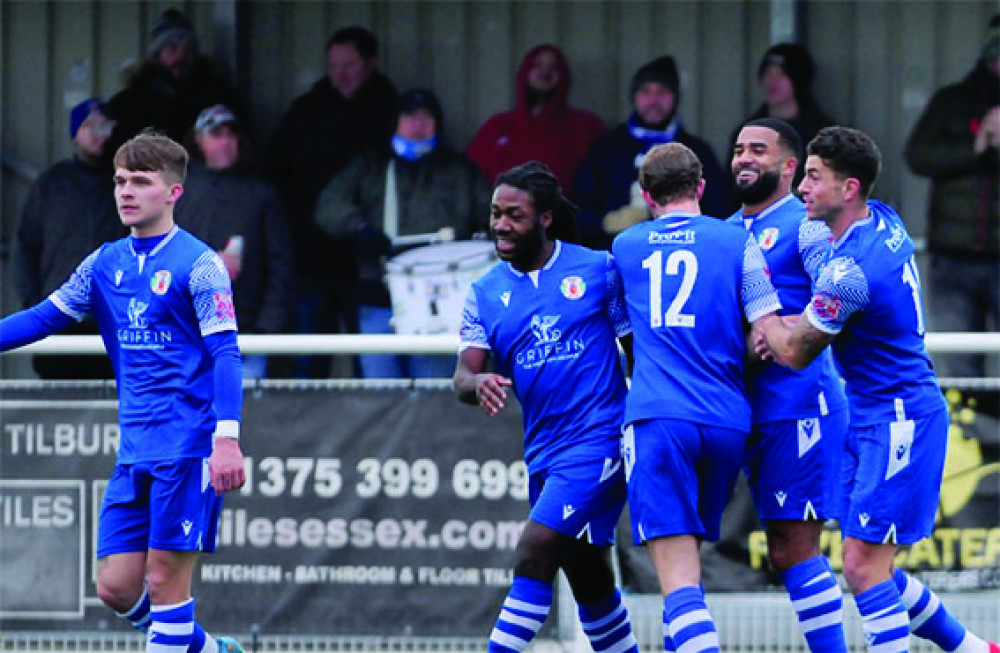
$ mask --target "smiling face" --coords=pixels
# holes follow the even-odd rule
[[[528,271],[541,268],[545,261],[547,247],[551,244],[546,235],[545,230],[550,225],[552,217],[550,211],[537,216],[530,192],[501,183],[494,191],[491,208],[490,231],[496,243],[496,250],[500,259],[510,262],[520,271]]]
[[[170,183],[161,172],[133,171],[117,167],[114,177],[115,197],[122,224],[131,229],[132,235],[139,237],[153,236],[165,233],[173,227],[173,207],[184,191],[180,183]]]
[[[787,193],[795,170],[795,161],[783,147],[779,141],[779,134],[772,129],[762,126],[746,126],[740,132],[734,147],[731,167],[737,198],[746,206],[753,206]],[[781,183],[784,176],[786,184],[783,189]]]
[[[844,192],[848,181],[842,178],[831,168],[827,166],[821,157],[814,155],[809,155],[806,161],[805,176],[799,186],[799,190],[806,207],[808,219],[823,220],[836,233],[835,226],[844,212],[845,206]]]

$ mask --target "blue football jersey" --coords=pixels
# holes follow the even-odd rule
[[[781,302],[783,315],[799,315],[808,304],[812,295],[812,282],[831,247],[832,234],[822,221],[808,220],[804,204],[790,193],[757,215],[748,216],[739,211],[729,218],[729,222],[745,227],[755,238],[767,262],[771,280]],[[747,381],[754,424],[778,420],[807,418],[839,410],[847,404],[843,384],[834,366],[831,350],[827,348],[805,369],[797,371],[778,364],[767,365]]]
[[[103,245],[80,264],[69,280],[49,297],[61,311],[77,319],[91,313],[96,320],[117,378],[121,435],[118,463],[128,463],[210,455],[216,422],[214,407],[214,362],[202,337],[237,328],[228,273],[216,253],[183,229],[176,227],[147,253],[138,247],[134,238],[128,237]]]
[[[744,358],[746,354],[744,320],[751,322],[768,313],[781,309],[779,300],[769,280],[766,263],[755,240],[741,228],[709,217],[674,213],[633,226],[617,236],[611,248],[625,288],[625,299],[632,328],[635,366],[626,406],[626,424],[642,419],[673,418],[708,425],[750,430],[750,410],[744,383]]]
[[[461,348],[476,347],[490,350],[497,373],[510,378],[523,412],[525,459],[531,474],[547,469],[556,459],[589,461],[620,456],[620,437],[626,388],[615,338],[630,332],[620,283],[609,253],[557,241],[553,254],[543,269],[527,274],[502,261],[473,284],[464,307],[461,331]]]
[[[883,202],[869,201],[869,218],[855,223],[836,241],[819,275],[806,316],[817,329],[837,336],[832,345],[837,366],[845,381],[850,406],[852,427],[871,425],[881,422],[920,417],[943,407],[944,400],[924,343],[925,326],[920,285],[913,244],[898,214]]]

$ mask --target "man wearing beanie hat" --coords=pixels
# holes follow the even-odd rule
[[[928,294],[930,329],[947,332],[1000,330],[1000,225],[1000,149],[1000,13],[989,22],[987,36],[974,67],[961,81],[943,87],[934,94],[910,135],[905,152],[907,162],[914,172],[931,180],[927,241],[927,247],[931,255]],[[986,372],[986,358],[976,354],[954,354],[935,357],[941,376],[982,377]]]
[[[126,87],[108,101],[108,110],[119,121],[109,141],[108,151],[115,152],[118,146],[144,129],[152,127],[178,142],[184,141],[201,110],[221,103],[230,108],[246,126],[246,115],[240,97],[217,62],[212,58],[199,54],[198,40],[192,21],[178,9],[169,8],[153,21],[148,38],[145,61],[129,75]]]
[[[702,163],[706,187],[701,200],[702,214],[723,217],[730,213],[730,190],[721,166],[710,145],[684,128],[677,116],[681,96],[678,70],[673,56],[662,56],[643,65],[635,73],[630,83],[629,94],[633,109],[627,120],[599,139],[592,145],[573,183],[573,196],[579,207],[578,221],[585,245],[608,250],[615,235],[633,224],[649,219],[649,214],[638,185],[638,170],[647,151],[659,143],[678,142],[690,148]]]
[[[766,118],[777,118],[789,124],[798,132],[803,147],[824,127],[838,123],[821,109],[812,92],[812,87],[815,76],[815,63],[807,48],[798,43],[780,43],[767,48],[758,66],[757,79],[765,94],[765,101],[731,133],[729,156],[741,128],[746,122]],[[792,188],[796,188],[803,177],[805,156],[800,156]]]
[[[90,98],[75,105],[69,112],[69,134],[73,141],[74,154],[71,158],[57,163],[41,174],[31,187],[17,226],[13,242],[14,268],[18,295],[24,307],[33,306],[44,299],[69,278],[77,263],[106,241],[116,240],[127,233],[118,216],[113,193],[112,170],[103,154],[105,143],[114,124],[105,114],[105,107],[98,98]],[[109,361],[89,356],[46,356],[33,357],[34,370],[42,379],[111,379],[113,374]],[[68,334],[97,334],[97,326],[90,319],[70,327]]]
[[[361,333],[391,333],[392,310],[388,288],[384,283],[384,259],[402,251],[414,237],[442,234],[468,240],[475,232],[485,231],[489,214],[490,188],[477,166],[463,155],[442,145],[440,139],[443,116],[439,101],[430,90],[419,88],[404,92],[399,99],[396,130],[391,139],[391,150],[373,151],[358,156],[326,186],[319,198],[316,209],[316,222],[331,236],[348,237],[359,266],[359,324]],[[451,377],[455,367],[455,356],[405,356],[364,354],[359,357],[364,378]]]

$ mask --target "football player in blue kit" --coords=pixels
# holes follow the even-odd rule
[[[215,550],[216,530],[224,492],[240,488],[245,481],[243,458],[238,442],[242,401],[241,360],[229,276],[216,253],[173,223],[173,207],[182,193],[188,157],[182,146],[161,135],[143,133],[124,144],[115,154],[114,192],[120,217],[130,236],[101,246],[80,263],[69,280],[43,302],[0,321],[0,352],[43,339],[89,314],[94,315],[115,373],[119,397],[120,447],[99,515],[96,554],[98,559],[97,592],[102,601],[147,635],[146,653],[230,653],[243,651],[235,639],[210,637],[194,619],[192,576],[199,552]]]
[[[722,513],[742,465],[751,412],[744,384],[745,324],[760,320],[775,320],[781,304],[768,278],[767,266],[755,239],[742,227],[700,214],[699,201],[705,185],[699,160],[691,150],[677,142],[656,146],[647,153],[638,175],[642,194],[655,219],[633,226],[616,237],[611,250],[621,275],[633,334],[634,370],[626,402],[624,444],[630,515],[635,542],[645,544],[655,567],[663,597],[664,649],[688,652],[719,652],[719,638],[701,587],[700,540],[718,540]]]
[[[842,471],[844,503],[841,512],[845,577],[855,597],[870,652],[908,652],[910,630],[949,651],[980,653],[998,651],[998,647],[966,631],[931,591],[893,565],[898,546],[912,544],[931,535],[938,506],[949,424],[948,410],[924,344],[924,315],[913,244],[898,214],[885,203],[868,199],[882,163],[877,145],[863,132],[843,127],[823,128],[808,146],[805,177],[800,186],[809,219],[824,221],[835,239],[816,281],[810,302],[801,314],[759,325],[754,332],[757,353],[799,370],[807,365],[830,344],[845,385],[851,414]]]
[[[472,285],[463,312],[460,354],[454,378],[454,388],[461,401],[479,406],[488,415],[496,415],[506,404],[508,387],[514,391],[523,411],[525,460],[528,468],[530,513],[516,548],[513,582],[489,639],[488,651],[523,651],[547,618],[553,599],[553,584],[559,568],[563,570],[578,604],[580,619],[595,651],[638,651],[629,616],[616,586],[610,560],[610,544],[626,498],[620,441],[626,387],[615,338],[627,345],[629,329],[618,276],[608,254],[575,245],[575,207],[564,198],[557,180],[543,164],[530,162],[502,173],[497,179],[492,198],[490,228],[501,262]],[[496,372],[487,369],[491,357]]]
[[[836,576],[819,546],[825,520],[838,518],[841,460],[848,420],[846,396],[828,347],[801,372],[773,364],[749,371],[747,388],[750,399],[752,428],[747,447],[746,474],[757,512],[765,527],[770,565],[779,573],[795,608],[801,629],[812,653],[847,653],[843,622],[843,595]],[[743,205],[728,221],[746,228],[760,245],[785,314],[799,314],[812,297],[812,279],[830,247],[831,233],[823,222],[807,219],[804,204],[790,192],[802,148],[798,134],[792,126],[778,119],[766,118],[747,122],[740,131],[734,146],[731,165],[736,195]]]

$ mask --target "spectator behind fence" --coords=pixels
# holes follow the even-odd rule
[[[584,243],[592,247],[609,249],[614,235],[628,227],[649,218],[649,211],[639,189],[638,172],[647,151],[659,143],[678,142],[690,148],[702,162],[706,188],[701,200],[704,214],[723,218],[729,213],[730,193],[722,168],[708,143],[684,129],[677,115],[681,97],[679,76],[675,61],[671,56],[663,56],[640,67],[633,76],[629,93],[633,109],[627,120],[594,143],[574,181],[573,195],[580,208],[580,225]]]
[[[73,141],[74,154],[71,158],[57,163],[43,173],[30,188],[14,238],[14,266],[19,298],[24,308],[38,304],[68,280],[78,262],[104,242],[118,239],[128,233],[118,216],[113,195],[112,170],[103,157],[103,149],[114,122],[107,118],[105,108],[96,97],[75,105],[69,114],[69,134]],[[39,355],[33,358],[34,371],[43,379],[113,379],[113,371],[106,358],[91,356],[61,356]],[[64,334],[98,334],[96,325],[91,318],[66,328]]]
[[[384,280],[386,258],[400,250],[398,237],[435,233],[443,228],[452,230],[458,239],[468,239],[474,232],[486,230],[489,213],[489,186],[477,167],[464,156],[445,147],[440,140],[443,124],[443,113],[438,100],[430,90],[414,89],[403,94],[399,100],[396,134],[391,138],[392,152],[371,152],[358,156],[324,189],[317,203],[316,221],[328,234],[348,237],[359,265],[359,324],[361,333],[392,333],[389,291]],[[365,354],[360,356],[361,372],[365,378],[451,377],[455,366],[455,356],[409,356]]]
[[[730,137],[727,157],[732,156],[732,148],[743,125],[749,121],[764,118],[777,118],[790,124],[797,132],[804,147],[824,127],[833,125],[837,122],[822,110],[813,94],[812,88],[815,77],[815,61],[805,46],[795,43],[779,43],[768,48],[759,63],[757,78],[765,93],[765,102],[734,130]],[[805,156],[801,152],[792,188],[796,190],[803,177]]]
[[[927,246],[931,254],[929,280],[929,326],[932,330],[950,332],[999,330],[1000,312],[998,293],[1000,286],[1000,164],[1000,13],[989,22],[989,36],[972,71],[961,81],[944,87],[934,94],[910,136],[905,150],[907,162],[915,173],[931,179],[930,201]],[[941,375],[979,377],[986,375],[985,358],[980,354],[942,356],[938,362]]]
[[[106,149],[110,156],[124,142],[144,129],[151,127],[180,143],[193,126],[198,115],[204,109],[217,104],[228,106],[246,123],[246,115],[239,95],[218,61],[199,52],[198,38],[191,20],[176,8],[168,8],[153,22],[149,36],[146,59],[130,74],[125,87],[108,101],[108,113],[118,121]]]
[[[356,303],[357,265],[348,238],[328,236],[313,219],[319,193],[359,153],[387,149],[395,128],[397,93],[389,79],[378,70],[378,44],[374,35],[365,28],[354,26],[336,30],[327,45],[327,75],[313,84],[312,88],[294,101],[277,128],[264,165],[281,193],[288,213],[295,250],[298,278],[298,295],[295,312],[295,328],[297,332],[320,333],[357,332]],[[330,375],[331,357],[312,357],[303,360],[297,375],[324,378]]]
[[[250,163],[249,146],[246,135],[234,114],[226,106],[218,105],[202,111],[196,122],[193,136],[192,157],[183,195],[176,205],[176,222],[217,251],[227,270],[232,284],[235,307],[240,333],[275,334],[287,331],[290,323],[294,272],[292,245],[283,205],[276,191],[271,184],[248,173]],[[267,356],[247,354],[244,358],[243,373],[246,378],[266,377]]]
[[[606,132],[605,124],[593,113],[573,108],[568,103],[571,81],[569,65],[562,51],[554,45],[544,44],[532,48],[523,58],[516,75],[516,105],[514,109],[491,116],[478,130],[469,144],[466,153],[483,170],[488,182],[492,183],[500,172],[532,160],[545,163],[555,175],[563,188],[568,188],[591,143]]]

